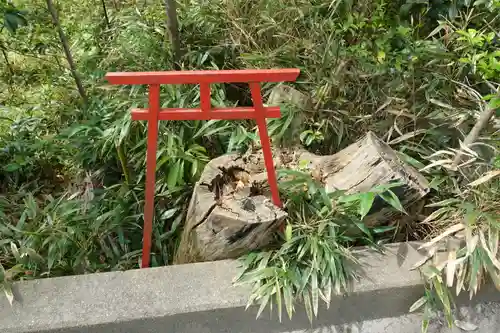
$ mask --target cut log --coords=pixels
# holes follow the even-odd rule
[[[287,215],[283,210],[276,206],[264,195],[259,192],[256,184],[251,183],[250,174],[260,174],[264,171],[263,162],[253,164],[248,160],[236,155],[225,155],[210,161],[203,171],[200,181],[196,184],[188,210],[184,230],[176,257],[176,263],[182,263],[208,261],[238,257],[251,250],[258,249],[268,245],[271,241],[278,225],[282,223]]]
[[[404,185],[391,189],[397,196],[405,208],[429,193],[429,185],[425,177],[421,175],[418,171],[403,161],[392,148],[375,136],[372,132],[368,132],[364,138],[333,155],[313,158],[310,167],[313,171],[320,174],[327,191],[344,190],[348,195],[368,191],[377,185],[388,184],[392,182],[400,182]],[[381,198],[377,197],[368,216],[363,222],[370,227],[386,223],[394,214],[394,210],[389,208]]]
[[[176,263],[183,263],[235,258],[252,250],[260,249],[269,245],[277,228],[287,216],[286,212],[271,203],[262,151],[242,155],[227,155],[219,157],[209,162],[203,172],[200,180],[195,186],[188,210],[183,234],[176,258]],[[396,152],[370,132],[364,138],[334,155],[319,156],[301,149],[275,149],[273,153],[276,169],[295,169],[308,170],[313,177],[324,183],[327,191],[344,190],[348,194],[368,191],[377,185],[398,181],[405,184],[393,190],[405,207],[428,194],[429,187],[425,178],[399,158]],[[367,225],[372,226],[384,223],[392,216],[393,210],[389,209],[379,197],[374,203],[369,215],[364,221]]]

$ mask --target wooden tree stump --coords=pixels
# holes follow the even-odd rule
[[[252,164],[245,159],[236,155],[225,155],[212,160],[208,163],[203,172],[200,180],[195,187],[188,210],[184,230],[176,257],[176,263],[182,263],[215,260],[238,257],[251,250],[260,248],[269,244],[278,225],[283,222],[287,214],[281,209],[273,204],[268,197],[262,195],[258,189],[256,183],[251,183],[251,174],[261,174],[264,170],[264,164]]]
[[[247,252],[268,246],[272,240],[274,232],[287,216],[286,212],[272,204],[269,191],[262,152],[258,151],[240,156],[232,154],[219,157],[209,162],[203,172],[200,180],[196,185],[188,210],[184,230],[176,259],[176,263],[183,263],[215,260],[238,257]],[[401,181],[404,185],[393,190],[405,207],[429,193],[427,180],[413,168],[400,159],[392,149],[369,131],[365,137],[334,155],[320,156],[308,152],[303,149],[275,149],[273,153],[276,169],[307,169],[313,177],[323,182],[328,192],[344,189],[348,194],[368,191],[376,185],[397,181]],[[392,210],[388,209],[382,200],[376,200],[365,223],[370,226],[381,224],[391,217]]]
[[[425,177],[412,167],[399,158],[395,151],[369,131],[365,137],[335,154],[330,156],[317,156],[307,153],[302,157],[307,159],[309,154],[311,162],[309,166],[313,173],[319,174],[328,192],[343,190],[348,194],[360,193],[368,191],[377,185],[388,184],[392,182],[400,182],[404,185],[391,189],[397,196],[405,208],[429,193],[429,185]],[[370,227],[382,224],[392,217],[394,213],[381,198],[376,198],[369,215],[363,222]]]

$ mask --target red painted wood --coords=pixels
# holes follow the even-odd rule
[[[272,69],[270,70],[239,70],[205,71],[153,72],[119,73],[108,73],[105,78],[112,84],[149,84],[149,109],[132,109],[132,120],[148,120],[145,197],[144,218],[142,268],[149,267],[152,236],[152,227],[154,216],[155,175],[156,167],[156,158],[158,134],[158,120],[198,120],[221,119],[229,120],[244,119],[255,119],[258,127],[273,202],[276,206],[281,206],[276,176],[273,162],[270,139],[267,131],[266,118],[280,118],[280,107],[264,107],[261,92],[260,82],[295,81],[299,74],[299,69]],[[210,83],[249,82],[254,107],[211,108],[210,99]],[[160,109],[160,84],[200,84],[200,108],[194,109],[173,108],[165,109]]]
[[[104,78],[112,84],[188,84],[238,82],[270,82],[295,81],[301,71],[298,69],[269,69],[265,70],[253,69],[247,70],[220,70],[198,71],[176,71],[154,72],[120,72],[108,73]]]
[[[210,85],[207,83],[201,83],[200,86],[200,104],[201,110],[205,113],[211,112],[210,111],[211,107],[210,92]]]
[[[146,168],[145,200],[144,215],[143,242],[143,250],[141,267],[144,268],[149,267],[152,236],[152,225],[154,217],[154,202],[155,188],[156,158],[158,131],[158,116],[160,109],[160,85],[151,85],[149,88],[149,103],[148,124],[147,145]]]
[[[268,134],[266,121],[265,110],[263,105],[260,84],[256,82],[250,82],[249,84],[253,103],[256,110],[257,116],[255,119],[258,127],[261,144],[263,152],[266,169],[273,202],[277,206],[282,208],[282,205],[279,196],[279,192],[271,148],[269,135]]]
[[[206,120],[213,119],[224,120],[247,119],[254,119],[256,116],[255,108],[251,107],[240,107],[236,108],[215,108],[211,110],[209,114],[205,113],[200,109],[187,109],[177,108],[161,109],[161,110],[158,116],[158,120]],[[132,120],[149,120],[149,109],[132,109]],[[279,107],[264,107],[264,110],[266,118],[279,118],[281,115]]]

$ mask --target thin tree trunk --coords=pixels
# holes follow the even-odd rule
[[[113,2],[113,3],[115,10],[116,10],[120,9],[118,8],[118,4],[116,0],[112,0]]]
[[[106,6],[105,0],[101,0],[102,5],[104,14],[107,27],[110,28],[110,22]]]
[[[464,146],[467,147],[474,143],[478,138],[482,129],[486,126],[496,110],[488,104],[480,115],[479,118],[474,126],[465,139],[463,143]],[[453,162],[452,167],[456,168],[462,160],[463,156],[460,150],[455,157]]]
[[[166,23],[170,38],[172,52],[174,63],[174,67],[176,70],[180,69],[181,48],[178,27],[177,13],[176,11],[177,5],[176,0],[165,0],[166,16],[167,16]]]
[[[87,103],[87,96],[81,80],[80,76],[77,71],[76,66],[74,61],[70,50],[68,41],[60,24],[58,14],[52,0],[46,0],[47,6],[52,18],[53,23],[56,27],[58,31],[59,37],[65,53],[66,58],[70,68],[70,70],[80,95],[85,103]]]
[[[12,76],[14,76],[14,72],[12,67],[9,61],[8,56],[3,46],[0,46],[0,47],[2,51],[3,56],[5,60],[6,66],[8,67],[9,71],[10,72]]]
[[[2,51],[3,56],[5,60],[6,65],[8,68],[11,75],[10,79],[9,77],[8,80],[8,88],[11,94],[14,94],[13,80],[15,73],[10,63],[8,58],[8,54],[6,53],[5,48],[2,44],[0,44],[0,48]]]

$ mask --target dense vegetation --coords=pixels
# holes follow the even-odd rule
[[[500,2],[496,0],[369,1],[267,0],[179,0],[177,9],[182,56],[176,64],[183,69],[212,69],[300,67],[301,74],[294,87],[312,99],[306,109],[285,105],[283,118],[268,123],[275,145],[303,145],[315,153],[333,154],[370,130],[390,144],[408,162],[427,174],[433,192],[420,208],[400,218],[391,229],[370,230],[361,226],[367,201],[359,200],[358,223],[364,231],[362,241],[342,236],[340,230],[323,227],[336,225],[339,216],[316,190],[301,199],[311,219],[304,219],[305,214],[291,214],[286,240],[288,246],[275,253],[252,254],[246,261],[252,274],[246,281],[261,281],[255,299],[267,302],[272,294],[283,298],[291,314],[293,294],[303,297],[310,312],[316,312],[318,297],[326,299],[332,283],[338,292],[347,282],[335,279],[355,276],[344,263],[355,262],[348,249],[353,244],[412,239],[425,239],[442,234],[444,239],[462,231],[468,246],[450,249],[453,258],[465,258],[455,265],[437,264],[425,270],[430,290],[440,289],[443,269],[474,293],[485,271],[500,285],[498,247],[500,203],[498,119],[487,117],[473,141],[464,139],[483,113],[498,113],[500,76]],[[164,6],[161,1],[112,0],[14,1],[1,0],[0,69],[0,283],[22,278],[57,276],[137,267],[140,256],[145,164],[145,123],[131,122],[129,109],[147,101],[145,87],[117,87],[107,85],[102,76],[108,71],[149,71],[174,69]],[[253,122],[197,121],[193,122],[162,122],[160,129],[152,264],[165,266],[172,261],[190,191],[207,160],[230,151],[243,150],[255,143],[256,131]],[[325,273],[323,266],[306,270],[303,283],[283,275],[290,260],[298,268],[320,259],[308,257],[293,258],[298,252],[295,236],[306,237],[312,229],[323,254],[340,260],[338,270],[319,280],[310,277]],[[197,86],[163,86],[161,92],[163,106],[193,106],[200,103]],[[218,85],[212,92],[212,105],[249,104],[248,89],[233,85]],[[450,308],[449,295],[442,291],[436,299],[431,292],[419,304],[433,299]],[[305,210],[291,191],[288,207]],[[61,44],[61,32],[68,42],[68,51]],[[327,238],[335,247],[320,247]],[[274,271],[259,271],[272,263]],[[68,54],[73,58],[74,68],[68,65]]]

